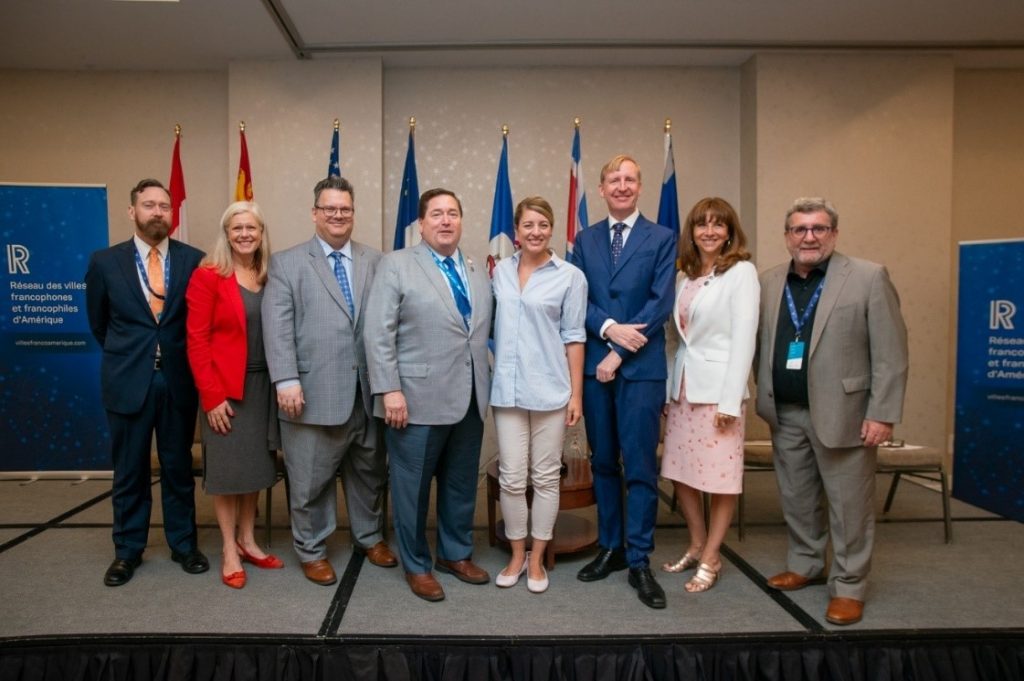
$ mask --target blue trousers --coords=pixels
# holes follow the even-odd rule
[[[113,516],[113,538],[116,558],[129,560],[141,557],[147,543],[152,505],[151,482],[151,441],[155,430],[161,474],[160,482],[165,537],[172,552],[187,553],[197,548],[194,489],[191,449],[193,443],[197,405],[195,400],[189,400],[187,404],[177,404],[171,399],[162,371],[155,371],[142,410],[134,414],[107,413],[111,437],[114,478],[112,492]]]
[[[439,558],[454,561],[470,558],[473,550],[472,528],[475,509],[483,426],[474,397],[464,418],[457,423],[448,425],[410,425],[402,429],[386,428],[385,436],[390,466],[390,479],[395,531],[403,567],[407,573],[421,574],[432,571],[433,561],[426,537],[426,527],[432,477],[437,479],[437,553]]]
[[[598,541],[601,547],[608,549],[625,548],[627,559],[631,567],[642,567],[648,565],[648,556],[654,546],[654,533],[657,511],[657,482],[658,476],[656,452],[658,442],[660,413],[665,400],[664,381],[628,381],[619,376],[609,383],[598,382],[595,377],[587,376],[584,385],[584,414],[587,435],[591,450],[591,461],[598,512]],[[623,495],[623,479],[625,483],[625,499]]]

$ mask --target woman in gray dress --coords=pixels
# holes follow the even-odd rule
[[[221,219],[222,228],[212,250],[195,271],[188,286],[187,353],[206,419],[201,419],[204,460],[204,489],[214,497],[214,508],[223,539],[221,580],[231,588],[242,589],[247,579],[241,563],[245,561],[261,568],[283,568],[282,560],[266,553],[255,543],[254,526],[259,490],[272,486],[276,481],[275,454],[278,444],[276,405],[271,398],[271,389],[262,339],[260,307],[269,264],[270,248],[262,213],[255,202],[232,202]]]

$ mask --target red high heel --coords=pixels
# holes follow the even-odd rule
[[[285,566],[284,562],[276,556],[269,554],[263,558],[258,558],[248,553],[240,544],[236,544],[241,558],[244,561],[252,564],[259,568],[266,569],[280,569]]]
[[[244,570],[225,575],[222,572],[222,582],[226,585],[234,589],[240,589],[244,587],[247,579],[246,574]]]

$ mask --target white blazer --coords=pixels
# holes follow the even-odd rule
[[[684,273],[678,274],[675,301],[672,313],[673,326],[680,341],[673,360],[669,363],[668,399],[679,400],[682,381],[685,372],[687,401],[696,404],[716,404],[718,413],[740,416],[742,401],[749,396],[747,385],[754,355],[758,321],[760,289],[756,267],[748,261],[740,261],[723,274],[710,278],[696,295],[689,308],[689,324],[685,334],[681,329],[679,315],[679,299],[687,279]]]

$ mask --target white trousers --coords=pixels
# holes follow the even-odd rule
[[[510,540],[524,539],[527,534],[528,508],[526,498],[527,480],[533,491],[532,510],[532,538],[539,540],[551,540],[558,511],[561,461],[566,412],[565,408],[552,411],[531,411],[518,408],[494,407],[493,412],[499,450],[499,465],[500,505],[505,524],[506,537]]]

